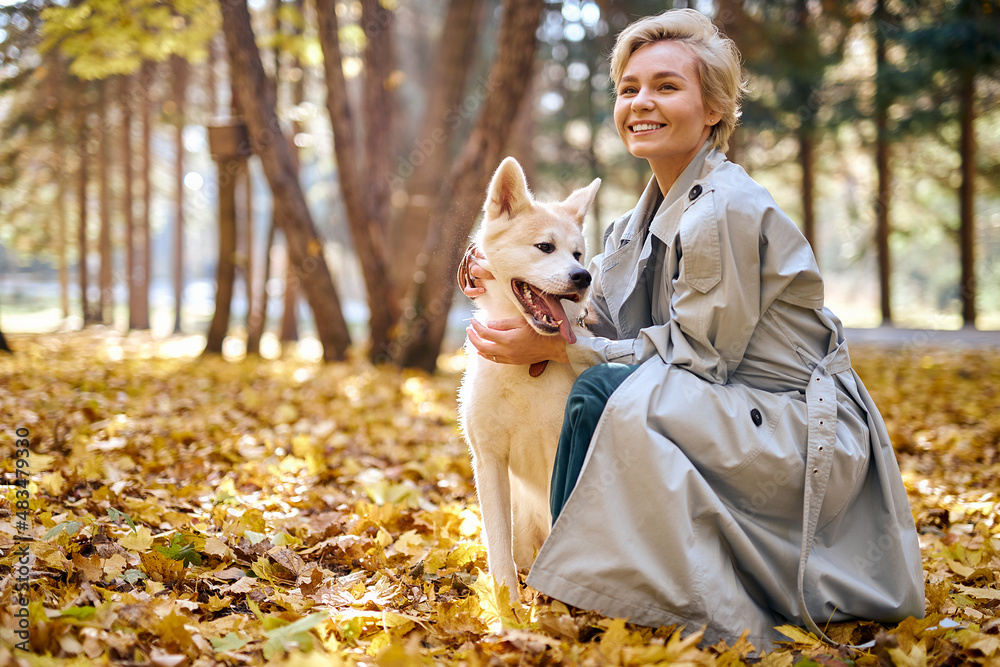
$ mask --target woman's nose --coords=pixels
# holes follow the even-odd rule
[[[632,108],[636,110],[651,108],[651,100],[645,89],[640,89],[632,99]]]

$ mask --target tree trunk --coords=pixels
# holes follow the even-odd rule
[[[804,126],[798,130],[799,145],[800,144],[799,159],[801,170],[801,191],[803,230],[803,234],[817,256],[817,262],[819,258],[815,234],[814,187],[814,155],[815,137],[811,128]]]
[[[0,350],[5,352],[12,353],[12,349],[9,346],[1,330],[0,333]]]
[[[427,236],[436,195],[446,174],[452,157],[448,146],[455,126],[462,120],[462,101],[469,69],[472,64],[479,22],[476,15],[483,5],[480,0],[451,0],[438,46],[432,74],[429,79],[434,84],[428,96],[428,104],[415,145],[400,158],[397,169],[389,175],[392,190],[402,190],[406,180],[407,204],[390,237],[393,247],[394,282],[398,289],[412,282],[422,282],[423,274],[415,276],[416,271],[423,272],[429,256],[412,250],[422,247]]]
[[[485,97],[476,125],[439,193],[433,218],[440,223],[431,229],[422,251],[429,257],[425,281],[414,286],[414,295],[406,310],[407,318],[395,352],[401,365],[434,371],[447,326],[447,317],[455,291],[455,273],[468,241],[469,234],[483,200],[490,175],[502,158],[510,129],[530,82],[536,50],[536,33],[544,0],[505,0],[496,58],[485,86]]]
[[[372,224],[380,225],[382,238],[386,236],[390,209],[389,175],[393,158],[397,120],[392,89],[392,76],[395,69],[395,46],[393,38],[393,12],[383,7],[380,0],[361,0],[362,13],[361,20],[366,37],[364,54],[365,66],[365,83],[362,87],[362,105],[366,111],[362,118],[365,136],[364,155],[364,205]]]
[[[55,152],[55,158],[59,161],[54,167],[57,174],[56,215],[57,256],[60,291],[60,304],[64,321],[70,316],[69,293],[69,277],[67,244],[68,238],[66,201],[67,191],[65,158],[60,145]]]
[[[976,302],[975,247],[975,205],[976,143],[974,127],[975,111],[975,71],[965,71],[960,74],[959,90],[961,135],[960,140],[961,169],[960,200],[960,221],[959,236],[961,271],[961,293],[963,325],[974,329],[977,315]]]
[[[891,193],[891,176],[889,160],[889,147],[887,126],[889,101],[886,86],[886,38],[882,27],[886,17],[885,0],[877,0],[874,15],[875,22],[876,66],[875,117],[877,135],[876,142],[877,197],[875,203],[876,225],[876,241],[880,294],[880,307],[883,326],[892,326],[891,297],[891,262],[889,246],[890,226],[889,212]]]
[[[745,16],[743,9],[743,0],[718,0],[716,13],[714,21],[719,29],[736,44],[741,53],[745,56],[746,38],[741,29]],[[742,157],[743,147],[742,131],[739,124],[732,134],[729,141],[729,147],[726,153],[728,159],[735,164],[739,164]]]
[[[284,300],[279,332],[279,340],[284,343],[298,340],[297,314],[298,300],[298,281],[288,248],[287,239],[284,246],[286,260],[284,282]],[[275,219],[272,224],[277,224]]]
[[[150,329],[149,292],[152,272],[151,259],[151,202],[152,196],[151,173],[151,105],[150,92],[155,74],[155,67],[148,62],[144,62],[140,72],[141,105],[140,110],[142,129],[141,142],[142,164],[142,193],[140,224],[141,233],[135,272],[135,281],[132,291],[135,302],[135,312],[131,317],[133,328],[143,330]]]
[[[209,354],[221,354],[224,339],[228,331],[235,276],[235,259],[237,244],[236,178],[219,178],[219,255],[217,267],[217,285],[215,309],[208,333],[204,353]],[[238,161],[221,159],[219,163],[219,175],[234,173],[239,167]]]
[[[247,305],[247,317],[249,321],[251,304],[254,300],[254,285],[255,277],[253,256],[254,252],[254,226],[252,181],[249,162],[243,162],[239,180],[242,186],[242,206],[237,217],[243,224],[242,234],[237,232],[235,261],[237,270],[241,271],[244,278],[245,297]]]
[[[132,88],[133,77],[129,76],[120,78],[121,84],[119,98],[122,111],[121,128],[121,167],[123,171],[123,195],[122,200],[123,222],[125,228],[126,264],[125,268],[128,299],[128,330],[135,329],[140,287],[136,265],[135,222],[133,212],[133,196],[132,141],[132,111],[129,99],[129,92]]]
[[[298,311],[299,293],[297,281],[291,264],[288,260],[287,242],[285,246],[286,254],[282,313],[279,329],[279,339],[282,343],[295,341],[299,339],[298,326]],[[302,128],[301,122],[293,119],[292,126],[292,140],[290,144],[290,149],[294,162],[296,173],[300,173],[299,152],[294,143],[294,138]],[[292,103],[298,107],[305,99],[305,81],[303,75],[298,78],[293,87]],[[273,244],[275,221],[272,213],[272,227],[269,237],[268,252]],[[291,34],[297,36],[301,34],[302,30],[300,25],[291,25]],[[301,14],[304,8],[304,0],[296,0],[296,7]],[[296,57],[293,67],[301,70],[302,64]]]
[[[183,298],[184,278],[184,155],[183,131],[185,125],[186,99],[189,69],[188,62],[179,56],[172,56],[171,61],[173,85],[173,100],[176,106],[175,115],[175,149],[176,155],[174,175],[175,199],[174,248],[173,278],[174,282],[175,306],[174,333],[180,333]]]
[[[89,295],[88,247],[87,231],[88,221],[88,198],[87,194],[89,161],[89,152],[88,145],[90,136],[87,119],[89,109],[84,108],[79,111],[78,126],[78,137],[79,155],[77,201],[78,207],[78,272],[82,313],[84,325],[95,323],[98,318],[93,305],[90,300]]]
[[[299,183],[290,150],[282,132],[275,112],[276,90],[267,82],[252,29],[248,7],[245,2],[221,2],[224,31],[234,87],[244,93],[241,97],[243,116],[249,130],[253,150],[259,156],[273,194],[274,206],[280,213],[278,220],[285,235],[298,278],[313,311],[319,338],[323,346],[325,361],[344,359],[350,339],[337,294],[303,192]]]
[[[246,350],[247,355],[259,355],[261,338],[266,326],[266,321],[269,297],[267,287],[270,278],[271,266],[271,253],[275,236],[275,226],[273,218],[269,229],[262,272],[262,288],[257,292],[256,297],[251,306],[247,326],[248,332]]]
[[[98,180],[99,190],[100,224],[98,245],[100,260],[98,282],[100,291],[99,302],[99,322],[114,325],[114,306],[112,276],[113,272],[113,263],[111,229],[110,183],[109,168],[111,157],[110,125],[108,115],[108,105],[111,83],[107,80],[98,82],[98,116],[99,128]]]
[[[335,0],[315,0],[320,41],[324,57],[324,69],[327,86],[327,106],[334,134],[334,145],[341,192],[345,205],[348,224],[364,278],[370,315],[370,343],[369,356],[374,361],[385,360],[388,353],[390,329],[399,318],[399,304],[392,288],[387,246],[383,232],[385,223],[376,219],[367,208],[364,193],[370,184],[362,182],[359,177],[357,148],[352,117],[342,65]],[[387,119],[390,109],[386,108],[372,109],[365,109],[366,115],[374,116],[369,127],[378,127],[378,122]],[[385,38],[376,33],[372,37],[381,43]]]

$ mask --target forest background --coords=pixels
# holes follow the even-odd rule
[[[342,358],[351,342],[366,343],[371,359],[432,370],[439,354],[459,347],[468,300],[455,298],[453,270],[477,217],[488,177],[504,155],[519,157],[538,196],[557,198],[599,175],[604,182],[587,228],[592,253],[609,222],[631,207],[649,176],[646,164],[627,155],[612,125],[607,56],[617,31],[636,17],[663,10],[663,3],[614,1],[464,0],[407,2],[270,0],[214,3],[92,0],[65,2],[4,2],[0,23],[0,332],[51,331],[100,322],[116,328],[205,334],[208,351],[276,355],[281,342],[303,337],[326,359]],[[694,2],[737,42],[745,57],[751,90],[729,156],[766,186],[812,242],[827,280],[828,304],[851,326],[1000,329],[1000,5],[994,0],[820,2],[816,0]]]
[[[941,665],[994,664],[1000,655],[1000,355],[996,354],[1000,316],[1000,0],[722,0],[693,3],[739,43],[752,88],[729,155],[766,186],[812,242],[826,279],[828,303],[853,328],[893,324],[887,346],[851,330],[851,360],[886,420],[920,537],[927,616],[890,626],[863,621],[823,626],[838,641],[866,646],[858,650],[824,644],[797,628],[758,661],[747,641],[706,646],[672,628],[640,628],[528,592],[524,605],[508,605],[489,579],[468,452],[456,423],[456,391],[465,359],[458,349],[469,302],[454,289],[454,270],[481,208],[488,177],[505,154],[519,157],[538,196],[556,198],[600,175],[604,182],[587,228],[592,253],[609,221],[631,208],[648,177],[646,164],[627,156],[612,126],[607,57],[615,34],[631,20],[665,8],[642,0],[355,0],[62,0],[0,1],[0,324],[14,354],[0,354],[0,463],[0,665],[236,665],[436,664]],[[961,329],[946,349],[932,329]],[[762,495],[783,492],[760,479]]]

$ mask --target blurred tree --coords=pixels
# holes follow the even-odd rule
[[[260,158],[274,197],[274,206],[280,213],[278,217],[301,285],[315,316],[317,331],[325,360],[343,359],[350,344],[350,339],[337,293],[300,184],[294,162],[276,115],[276,88],[266,78],[251,24],[249,9],[245,2],[222,2],[222,16],[233,88],[240,91],[240,108],[250,134],[250,144]]]
[[[171,89],[170,108],[174,129],[174,202],[173,243],[174,258],[172,271],[175,303],[173,332],[179,334],[182,330],[182,315],[185,265],[184,258],[185,219],[184,202],[184,178],[185,174],[184,161],[185,150],[184,141],[184,130],[186,123],[186,101],[188,85],[189,67],[188,62],[182,57],[175,54],[170,57]]]
[[[180,330],[183,283],[183,144],[182,140],[186,65],[180,62],[185,59],[204,60],[206,42],[219,27],[218,12],[214,5],[181,1],[131,0],[112,2],[105,0],[84,0],[68,5],[54,3],[41,13],[42,52],[57,50],[70,60],[69,72],[78,78],[104,80],[117,75],[128,75],[137,72],[146,61],[160,62],[172,56],[177,154],[175,169],[176,206],[175,213],[175,332]],[[106,170],[112,158],[103,149],[110,144],[110,125],[102,122],[98,129],[102,151],[98,165],[101,188],[101,232],[99,246],[102,258],[99,284],[101,289],[100,301],[103,312],[110,302],[112,276],[110,242],[112,235]],[[144,280],[138,295],[139,311],[134,323],[144,328],[148,325],[148,282],[151,271],[147,262],[140,270]],[[148,212],[143,216],[144,244],[141,258],[148,262]],[[131,263],[135,277],[136,248],[130,247],[126,265]],[[144,131],[143,153],[148,157],[148,136]],[[126,282],[129,290],[136,286],[126,270]],[[147,187],[143,194],[148,204],[151,190]],[[132,221],[131,213],[125,213],[124,221]],[[130,206],[131,202],[125,196],[122,206]],[[144,160],[144,170],[149,170],[149,161]],[[129,305],[137,301],[130,294]],[[148,89],[148,79],[142,85]],[[144,120],[148,118],[144,105]]]
[[[97,106],[97,121],[96,142],[98,146],[97,161],[97,174],[99,193],[99,231],[98,248],[100,261],[98,275],[99,294],[98,299],[98,322],[105,324],[114,324],[112,234],[111,226],[110,183],[109,170],[112,144],[111,133],[112,125],[108,112],[108,100],[111,78],[95,82],[98,97]]]
[[[883,326],[892,326],[891,289],[891,260],[889,247],[890,229],[891,180],[888,117],[888,110],[892,99],[888,77],[891,69],[887,59],[887,33],[894,23],[887,6],[887,0],[876,0],[872,18],[875,43],[876,73],[875,107],[874,111],[876,128],[876,197],[874,206],[876,218],[875,242],[877,251],[880,294],[880,309]]]
[[[959,128],[958,152],[960,156],[959,221],[958,239],[961,271],[960,287],[962,319],[965,326],[975,327],[977,314],[976,299],[975,243],[976,229],[975,200],[977,167],[976,160],[977,144],[974,123],[978,113],[976,107],[978,79],[995,79],[1000,72],[1000,0],[961,0],[918,3],[911,0],[906,4],[913,18],[899,33],[911,56],[908,60],[910,73],[919,75],[923,89],[943,102],[923,112],[914,113],[911,122],[917,124],[931,117],[931,122],[957,123]]]
[[[303,37],[305,17],[303,12],[305,8],[303,0],[294,0],[294,12],[291,7],[284,6],[279,9],[275,17],[279,24],[280,33],[288,43],[285,47],[294,54],[290,72],[298,72],[296,79],[292,82],[292,103],[296,108],[305,101],[305,80],[299,50],[293,47]],[[299,287],[291,262],[286,262],[285,271],[283,306],[279,337],[282,342],[298,340],[297,318],[299,299]],[[298,169],[300,159],[298,147],[294,144],[294,138],[302,129],[302,124],[293,119],[291,130],[292,145],[290,147]],[[280,52],[277,47],[281,43],[276,40],[275,61],[275,81],[280,82],[286,79],[278,74]],[[273,242],[273,234],[269,234],[269,244]],[[270,244],[267,261],[270,260]]]
[[[68,216],[65,205],[69,177],[79,166],[78,150],[87,146],[77,144],[76,106],[88,104],[86,92],[78,89],[68,94],[62,88],[66,67],[65,60],[56,54],[37,53],[43,2],[10,4],[0,6],[0,87],[4,102],[0,131],[4,138],[0,145],[0,186],[5,194],[0,199],[0,239],[23,255],[47,255],[54,247],[60,287],[59,299],[64,318],[69,316],[69,265],[74,244],[69,243]]]
[[[386,100],[390,83],[385,71],[391,65],[377,58],[366,69],[364,86],[366,103],[377,98],[379,106],[365,106],[361,118],[365,133],[365,146],[359,147],[356,137],[357,116],[350,104],[341,51],[340,30],[335,0],[316,0],[315,4],[327,90],[327,107],[333,131],[339,186],[346,210],[346,218],[365,281],[369,309],[370,355],[372,359],[383,359],[389,344],[390,329],[399,317],[399,302],[391,281],[389,249],[385,239],[387,207],[383,206],[373,207],[375,201],[365,194],[369,188],[378,189],[384,185],[389,145],[378,136],[382,126],[388,131],[393,125],[394,108]],[[366,55],[380,44],[383,49],[392,49],[391,12],[373,14],[372,0],[366,0],[361,4],[365,45],[372,43],[372,49],[366,49]],[[377,170],[373,163],[381,169],[376,183],[363,180]],[[361,155],[365,160],[362,168]]]
[[[121,208],[123,215],[123,226],[125,230],[125,282],[127,287],[128,329],[135,329],[137,320],[141,295],[141,287],[137,282],[136,255],[136,223],[133,209],[134,197],[132,125],[133,125],[133,97],[134,85],[138,79],[138,74],[118,76],[118,106],[121,111],[119,153],[119,163],[122,179]]]
[[[453,0],[448,6],[432,76],[428,103],[414,150],[400,160],[400,169],[392,173],[396,109],[392,93],[403,76],[393,59],[394,31],[392,13],[374,0],[361,2],[360,31],[347,32],[340,22],[335,0],[317,0],[316,7],[327,88],[327,107],[333,130],[340,188],[355,249],[364,275],[370,314],[370,358],[375,361],[393,360],[402,365],[434,369],[445,330],[454,290],[453,275],[481,201],[488,177],[499,160],[531,77],[535,52],[535,33],[542,6],[541,0],[508,0],[504,3],[497,53],[491,73],[476,91],[465,88],[476,31],[476,2]],[[344,69],[345,35],[360,41],[365,80],[361,89],[364,112],[359,114],[352,108]],[[464,115],[481,106],[479,119],[449,174],[447,165],[453,160],[449,147]],[[407,195],[398,226],[390,221],[393,194]],[[402,236],[394,243],[386,239],[390,228]],[[363,144],[357,138],[359,125],[363,131]]]
[[[447,326],[447,317],[455,291],[454,278],[491,174],[503,156],[509,132],[529,86],[534,66],[536,49],[536,33],[543,7],[543,0],[504,0],[497,52],[485,85],[485,96],[475,125],[451,170],[442,180],[432,216],[437,223],[431,230],[423,245],[421,254],[428,259],[419,280],[414,280],[405,306],[402,331],[394,342],[397,353],[392,355],[403,366],[434,370]]]
[[[448,5],[428,83],[427,107],[414,143],[415,150],[401,158],[397,170],[390,170],[388,181],[400,192],[404,187],[401,183],[406,175],[411,177],[405,182],[406,206],[393,225],[389,240],[392,245],[394,281],[401,286],[413,280],[418,268],[423,269],[427,258],[414,250],[421,247],[431,224],[432,207],[440,182],[440,175],[446,172],[452,157],[447,130],[457,122],[455,110],[460,108],[470,70],[474,61],[476,41],[486,4],[480,0],[451,0]]]
[[[842,61],[851,27],[863,18],[853,3],[813,2],[806,0],[746,0],[737,19],[742,53],[751,76],[768,79],[767,93],[748,99],[744,107],[743,125],[756,130],[766,127],[793,133],[798,143],[798,158],[801,174],[802,233],[816,250],[815,213],[815,150],[819,135],[825,128],[818,116],[824,102],[826,72]]]
[[[133,259],[133,267],[129,289],[130,299],[130,321],[133,328],[143,330],[150,329],[149,295],[152,272],[151,221],[152,179],[151,147],[152,141],[152,90],[156,75],[156,65],[146,59],[140,68],[138,75],[137,88],[139,96],[141,131],[141,175],[142,189],[140,223],[140,243],[129,250]]]

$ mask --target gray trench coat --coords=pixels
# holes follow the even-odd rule
[[[883,420],[851,365],[841,323],[823,304],[823,285],[810,245],[765,190],[707,143],[662,200],[653,179],[633,211],[614,222],[602,254],[592,261],[595,338],[582,338],[567,348],[577,373],[597,363],[616,362],[642,365],[613,394],[599,422],[578,482],[530,571],[529,585],[566,603],[651,626],[681,625],[691,632],[705,626],[705,641],[735,641],[745,629],[757,650],[769,650],[782,623],[808,626],[858,618],[889,622],[924,614],[923,574],[917,536],[897,464]]]

